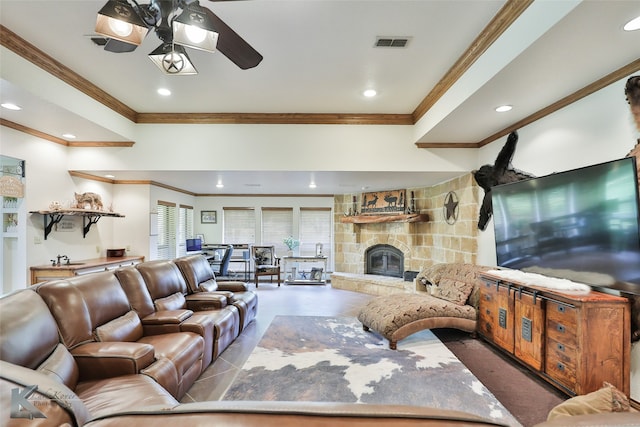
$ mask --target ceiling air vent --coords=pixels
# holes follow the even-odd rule
[[[410,37],[387,37],[377,36],[374,47],[406,48],[410,40]]]

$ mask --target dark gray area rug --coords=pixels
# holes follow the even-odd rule
[[[364,331],[359,321],[352,317],[276,316],[238,375],[223,396],[222,400],[311,401],[348,402],[370,404],[401,404],[433,407],[467,412],[514,426],[521,425],[490,392],[453,354],[431,331],[423,331],[400,341],[397,350],[389,350],[387,341],[376,334]]]

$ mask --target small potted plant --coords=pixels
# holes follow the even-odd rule
[[[292,236],[286,237],[288,238],[283,239],[284,244],[288,247],[289,251],[288,252],[288,256],[293,256],[293,250],[298,247],[299,247],[300,242]]]

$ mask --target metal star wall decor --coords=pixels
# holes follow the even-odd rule
[[[454,191],[450,191],[445,197],[445,201],[443,207],[443,212],[445,220],[448,224],[453,224],[457,221],[459,213],[459,200],[457,195]]]

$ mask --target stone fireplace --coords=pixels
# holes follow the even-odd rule
[[[393,277],[403,277],[404,267],[404,256],[401,250],[391,245],[385,244],[378,244],[365,249],[365,274],[372,274]]]
[[[406,189],[414,194],[417,213],[428,215],[428,221],[408,223],[390,221],[362,223],[352,223],[341,221],[346,212],[353,208],[354,199],[361,196],[357,194],[335,195],[335,266],[331,279],[332,287],[379,295],[383,295],[401,291],[415,290],[415,285],[411,282],[404,281],[404,271],[418,272],[434,263],[447,262],[458,262],[475,263],[478,244],[477,240],[478,234],[477,226],[479,206],[482,200],[483,192],[475,182],[470,172],[453,179],[430,187],[412,188]],[[459,219],[453,224],[446,223],[443,213],[445,199],[449,191],[455,191],[459,199]],[[369,254],[375,248],[394,248],[400,252],[397,256],[389,253]],[[367,264],[372,264],[385,270],[394,270],[390,275],[385,272],[368,270]]]

